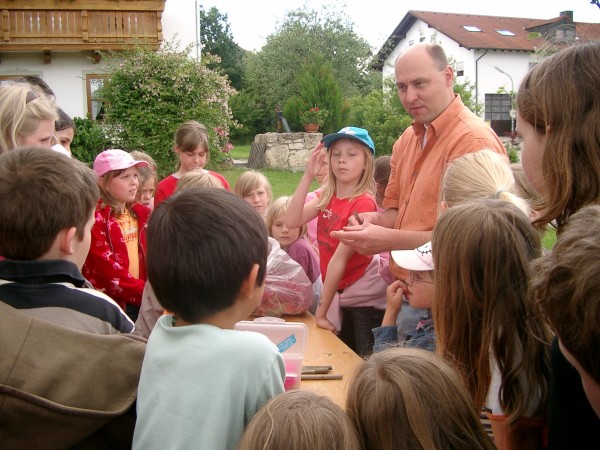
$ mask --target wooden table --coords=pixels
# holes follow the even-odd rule
[[[282,317],[289,322],[301,322],[307,325],[308,329],[307,346],[303,365],[323,366],[328,365],[332,366],[331,374],[340,374],[344,377],[340,380],[302,380],[300,389],[311,390],[330,397],[341,407],[345,407],[347,386],[356,368],[363,360],[334,334],[327,330],[317,327],[314,316],[308,312],[302,315]]]

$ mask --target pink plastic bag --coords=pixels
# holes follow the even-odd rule
[[[264,292],[260,306],[254,310],[253,315],[279,317],[283,315],[296,315],[301,314],[308,310],[313,301],[314,295],[312,284],[301,266],[286,253],[275,239],[269,237],[269,254],[267,260],[267,267]]]

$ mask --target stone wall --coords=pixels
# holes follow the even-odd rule
[[[254,142],[265,144],[265,162],[267,168],[285,170],[290,170],[294,172],[303,171],[309,155],[312,150],[323,137],[323,133],[315,133],[297,132],[295,133],[270,133],[260,134],[255,136]]]

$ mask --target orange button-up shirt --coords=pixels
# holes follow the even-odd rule
[[[398,209],[398,215],[395,225],[396,229],[419,231],[431,231],[437,219],[440,200],[440,185],[443,174],[448,164],[457,157],[484,149],[490,149],[506,156],[507,153],[501,141],[488,124],[465,107],[459,96],[455,94],[455,98],[450,104],[427,128],[422,124],[416,122],[403,133],[394,145],[391,160],[391,171],[383,205],[387,209],[391,208]],[[402,271],[390,261],[392,272],[399,278],[405,278]],[[422,146],[426,131],[428,137]]]

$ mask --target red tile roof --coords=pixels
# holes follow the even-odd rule
[[[461,46],[470,49],[474,48],[504,50],[512,50],[533,51],[536,43],[528,39],[528,33],[527,28],[544,24],[549,22],[545,20],[473,15],[416,11],[409,11],[415,18],[419,19],[438,31],[451,38]],[[507,30],[515,34],[515,36],[503,36],[494,30]],[[482,32],[469,32],[462,26],[475,26]],[[541,45],[541,39],[537,38],[537,45]]]
[[[417,19],[423,21],[430,27],[451,38],[461,46],[470,49],[480,49],[522,51],[532,52],[544,45],[544,40],[538,37],[533,39],[529,38],[530,32],[560,23],[573,24],[576,29],[576,34],[581,42],[593,39],[600,40],[600,24],[575,23],[567,16],[562,16],[552,19],[538,19],[472,15],[439,12],[417,11],[410,10],[387,40],[374,58],[372,66],[380,69],[385,60],[400,41],[405,38],[407,33]],[[515,36],[505,36],[500,34],[495,30],[506,30],[512,32]],[[463,26],[474,26],[481,30],[480,32],[469,32]]]

